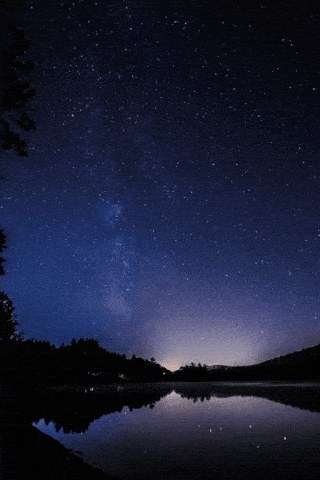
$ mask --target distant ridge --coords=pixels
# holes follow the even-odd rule
[[[262,362],[258,364],[245,367],[238,367],[246,370],[252,376],[256,378],[266,379],[291,380],[320,380],[320,344],[313,347],[310,347]]]
[[[320,361],[320,344],[316,345],[317,346],[310,347],[291,353],[262,362],[254,366],[262,366],[266,367],[278,365],[287,365],[300,364],[306,362]]]
[[[247,366],[236,366],[218,365],[204,366],[191,364],[191,366],[181,367],[179,371],[173,373],[170,378],[182,381],[282,381],[320,381],[320,344],[307,348],[262,362],[261,363]]]
[[[283,356],[272,358],[274,359],[267,360],[257,364],[242,367],[222,365],[212,365],[207,367],[208,371],[219,370],[224,370],[236,368],[248,368],[269,367],[299,364],[307,362],[320,361],[320,343],[318,345],[283,355]]]

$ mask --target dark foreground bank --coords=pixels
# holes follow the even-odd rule
[[[41,432],[31,425],[18,426],[12,425],[7,429],[2,423],[0,432],[1,436],[0,445],[0,476],[1,480],[59,480],[89,480],[119,480],[119,477],[108,475],[98,469],[87,464],[79,457],[49,436]]]

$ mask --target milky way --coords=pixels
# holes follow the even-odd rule
[[[212,364],[247,365],[319,343],[319,243],[320,239],[319,186],[319,15],[306,5],[276,6],[270,2],[164,2],[107,1],[27,2],[10,6],[6,19],[24,28],[33,45],[25,56],[38,64],[28,80],[37,87],[32,114],[38,129],[27,135],[28,158],[20,158],[13,152],[2,153],[2,225],[7,236],[6,269],[1,288],[8,294],[16,308],[17,318],[25,336],[48,340],[58,345],[83,336],[96,338],[111,351],[155,359],[172,370],[191,361]]]

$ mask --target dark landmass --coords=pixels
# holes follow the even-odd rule
[[[137,357],[134,355],[129,359],[124,355],[110,352],[101,346],[97,340],[81,338],[77,340],[73,339],[69,345],[62,345],[58,348],[46,341],[15,339],[2,342],[0,334],[0,372],[2,381],[9,385],[40,387],[47,385],[64,385],[97,383],[134,382],[160,382],[171,372],[157,363],[152,357],[150,360]],[[9,326],[5,325],[7,331]],[[8,305],[10,300],[6,300]]]
[[[0,471],[1,479],[6,480],[86,480],[119,480],[121,477],[111,476],[106,474],[100,470],[87,464],[79,457],[58,442],[31,425],[21,425],[11,426],[8,430],[2,423],[1,434],[1,462]]]

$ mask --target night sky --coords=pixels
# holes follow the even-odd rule
[[[37,62],[28,79],[38,89],[29,114],[37,123],[36,131],[22,135],[28,142],[28,157],[20,157],[13,151],[1,152],[1,224],[7,237],[5,272],[0,286],[12,300],[24,337],[50,341],[57,346],[79,337],[97,338],[107,350],[155,360],[173,371],[188,363],[249,365],[320,343],[320,263],[319,157],[320,21],[318,11],[307,2],[161,0],[51,1],[11,2],[6,18],[24,28],[32,45],[23,58]]]

